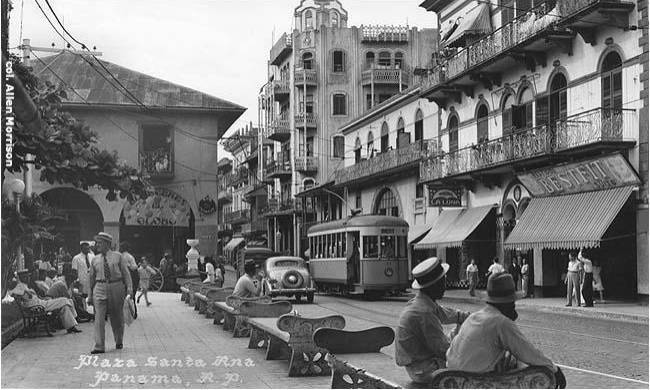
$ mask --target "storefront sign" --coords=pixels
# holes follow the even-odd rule
[[[595,159],[541,169],[518,175],[519,179],[534,197],[553,196],[592,191],[639,184],[639,177],[621,154],[615,154]]]
[[[461,207],[462,204],[461,199],[461,188],[445,188],[428,186],[429,196],[429,207]]]
[[[126,203],[123,211],[125,219],[125,224],[129,226],[176,226],[189,227],[190,207],[188,202],[176,193],[164,188],[156,189],[156,190],[145,199],[141,199],[134,203]]]

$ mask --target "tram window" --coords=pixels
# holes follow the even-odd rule
[[[395,237],[393,236],[381,236],[381,257],[384,258],[391,257],[395,257]]]
[[[347,256],[346,235],[345,233],[341,233],[342,237],[341,244],[341,248],[342,256],[340,257],[345,257]]]
[[[374,258],[378,257],[378,236],[363,236],[363,248],[364,246],[363,257],[366,258]]]
[[[322,236],[318,236],[317,239],[317,256],[318,258],[322,258],[322,241],[323,237]]]
[[[397,236],[397,256],[400,257],[406,257],[407,255],[407,237],[405,236]]]

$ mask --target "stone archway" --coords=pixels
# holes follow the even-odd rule
[[[376,194],[372,204],[373,204],[372,213],[378,215],[385,215],[401,217],[403,213],[403,209],[401,203],[398,192],[390,187],[382,187]]]

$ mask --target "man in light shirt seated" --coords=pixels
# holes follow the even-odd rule
[[[464,321],[446,354],[448,369],[479,373],[503,372],[526,365],[549,367],[555,374],[556,382],[560,388],[565,388],[566,382],[562,371],[529,342],[514,322],[518,316],[515,307],[515,302],[519,297],[515,290],[514,280],[510,274],[501,273],[490,276],[487,285],[487,296],[485,300],[487,304],[483,309],[472,314]],[[515,365],[512,358],[516,358]]]
[[[250,260],[245,262],[244,268],[245,274],[239,278],[234,288],[232,295],[244,298],[251,298],[260,296],[261,288],[260,275],[255,275],[256,269],[256,265],[254,261]]]

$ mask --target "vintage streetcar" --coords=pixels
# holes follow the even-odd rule
[[[337,221],[322,223],[311,227],[308,231],[310,254],[309,264],[312,278],[318,291],[345,294],[362,294],[371,298],[376,298],[389,293],[395,293],[405,290],[409,285],[409,276],[407,248],[408,223],[401,218],[389,216],[373,215],[360,215]]]

